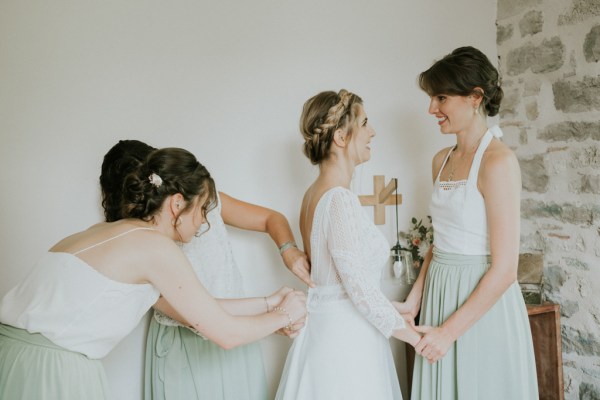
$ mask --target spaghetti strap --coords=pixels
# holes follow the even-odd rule
[[[76,252],[75,252],[71,254],[76,255],[93,248],[101,245],[118,238],[126,235],[132,232],[139,230],[156,230],[153,228],[141,227],[137,227],[121,233],[115,236],[109,238],[100,242],[93,244]]]
[[[436,179],[436,182],[439,181],[441,174],[441,173],[445,166],[452,152],[455,148],[457,146],[452,146],[454,147],[451,147],[447,154],[441,167],[438,172]]]

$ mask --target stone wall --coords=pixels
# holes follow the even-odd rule
[[[565,399],[600,399],[600,13],[600,0],[498,0],[497,38],[499,62],[505,96],[499,120],[505,133],[504,140],[516,153],[520,161],[523,179],[521,252],[542,252],[545,259],[545,294],[550,301],[560,304],[561,314]]]

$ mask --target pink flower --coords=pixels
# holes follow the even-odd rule
[[[421,239],[419,238],[414,238],[412,241],[412,245],[415,246],[419,246],[421,242]]]

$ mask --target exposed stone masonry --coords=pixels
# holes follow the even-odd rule
[[[565,400],[600,399],[600,60],[600,0],[498,0],[497,43],[505,97],[500,113],[500,122],[505,134],[504,140],[516,153],[520,161],[523,183],[521,252],[542,252],[545,260],[545,294],[549,300],[561,305],[561,314]]]

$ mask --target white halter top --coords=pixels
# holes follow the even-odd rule
[[[502,133],[498,126],[490,127],[484,135],[474,157],[467,180],[440,182],[440,175],[449,157],[452,150],[449,151],[435,181],[430,206],[430,210],[434,232],[434,246],[438,249],[449,253],[469,255],[490,255],[489,237],[484,199],[477,187],[477,179],[483,154],[494,136],[501,137]]]

